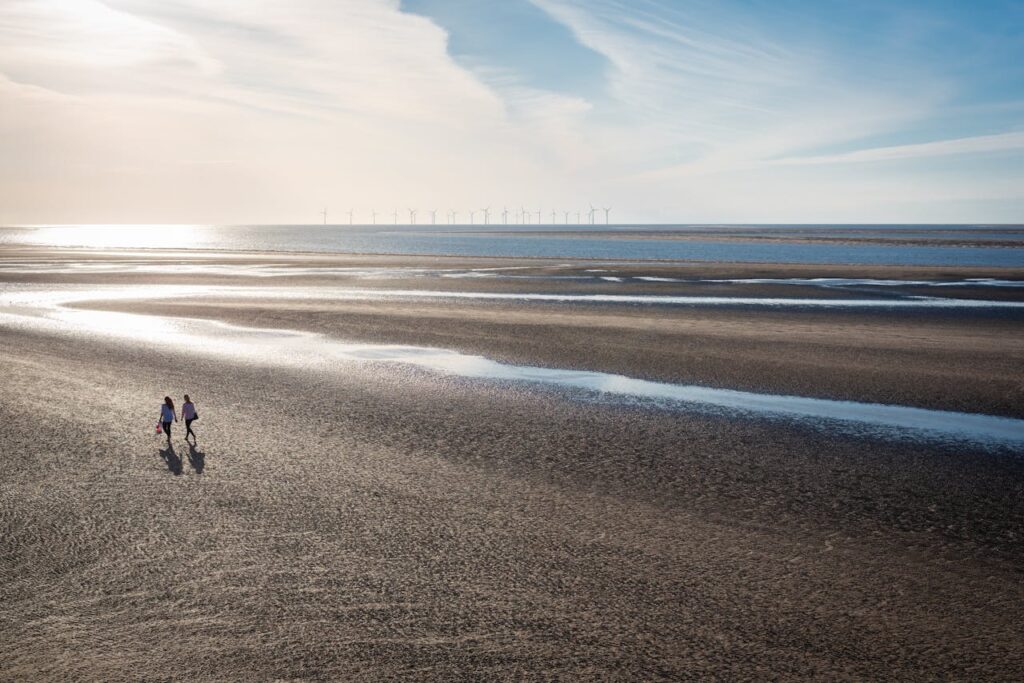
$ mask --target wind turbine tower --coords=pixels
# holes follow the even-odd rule
[[[326,225],[327,223],[327,210],[328,209],[324,208],[321,213],[323,218],[323,224]]]
[[[553,226],[556,222],[556,220],[557,212],[553,208],[551,214],[552,218],[551,222]]]
[[[569,223],[569,217],[570,213],[569,211],[565,211],[564,214],[565,220],[565,224],[568,225]]]
[[[431,218],[431,223],[432,225],[436,224],[436,217],[437,209],[433,209],[435,210],[430,210]]]
[[[537,218],[537,225],[540,225],[541,223],[542,210],[538,209],[536,212]]]
[[[396,208],[393,213],[394,220],[394,224],[397,225],[398,223],[399,212],[397,208]]]
[[[376,210],[372,210],[371,212],[372,218],[372,224],[376,225],[376,218],[377,214]]]
[[[469,223],[474,225],[475,221],[476,210],[471,210],[469,212],[470,216]]]
[[[489,211],[490,211],[489,207],[488,207],[481,210],[483,212],[484,220],[484,225],[488,225],[489,223]]]
[[[502,213],[503,223],[503,224],[507,225],[508,223],[508,211],[507,207],[503,207]]]
[[[606,224],[607,226],[609,223],[609,216],[611,209],[611,207],[604,207],[603,210],[605,212]]]
[[[354,209],[349,209],[347,213],[348,213],[349,223],[350,227],[353,223]]]
[[[595,220],[594,218],[596,210],[596,208],[592,205],[590,205],[590,209],[588,213],[589,215],[589,222],[592,226],[593,225]]]
[[[409,211],[410,219],[410,224],[415,225],[416,223],[416,218],[417,210],[411,208],[407,211]]]

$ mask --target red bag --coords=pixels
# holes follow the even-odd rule
[[[156,434],[161,434],[162,432],[162,426],[160,422],[158,422],[156,426]]]

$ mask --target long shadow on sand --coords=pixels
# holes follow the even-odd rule
[[[197,446],[190,443],[188,445],[189,450],[188,457],[189,463],[197,474],[202,474],[205,466],[205,453],[197,450]]]
[[[168,444],[166,448],[159,451],[161,457],[167,466],[170,472],[177,476],[182,474],[183,470],[183,467],[181,459],[174,450],[172,445]]]

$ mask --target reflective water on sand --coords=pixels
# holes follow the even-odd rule
[[[477,292],[416,289],[384,289],[322,286],[280,286],[269,288],[227,285],[135,285],[130,287],[95,285],[49,285],[43,286],[5,285],[3,302],[27,304],[29,299],[50,300],[68,303],[87,300],[163,299],[197,297],[215,297],[225,299],[249,299],[343,301],[399,300],[526,302],[580,304],[611,304],[726,308],[733,307],[852,310],[857,309],[906,309],[1024,311],[1024,302],[936,297],[909,295],[898,298],[856,298],[764,297],[635,294],[606,294]]]
[[[1012,280],[989,278],[970,278],[954,280],[915,280],[860,278],[735,278],[727,279],[693,279],[647,276],[636,276],[636,280],[652,282],[698,283],[753,285],[762,284],[785,284],[805,286],[836,287],[861,286],[894,287],[908,286],[953,287],[976,287],[1019,288],[1024,287],[1024,280]]]
[[[67,275],[132,274],[179,276],[185,275],[248,278],[297,278],[376,279],[429,278],[498,280],[536,282],[674,283],[692,285],[710,284],[749,285],[790,285],[827,288],[872,287],[891,289],[900,287],[973,288],[1024,288],[1024,279],[975,278],[932,280],[857,278],[692,278],[619,274],[607,275],[609,269],[587,269],[581,274],[559,274],[560,269],[569,268],[569,264],[539,266],[512,266],[473,268],[433,268],[396,266],[366,267],[297,265],[292,263],[207,263],[194,261],[178,262],[172,259],[163,264],[150,258],[137,260],[121,258],[116,260],[14,259],[0,263],[0,274]],[[542,270],[526,274],[515,272],[523,270]]]
[[[479,292],[455,292],[412,290],[395,290],[371,292],[367,290],[351,290],[338,295],[367,298],[452,299],[536,302],[599,303],[717,307],[819,308],[831,309],[872,308],[876,309],[909,308],[958,309],[1009,309],[1024,310],[1024,302],[938,298],[934,297],[910,297],[902,299],[826,299],[804,298],[647,295],[511,293]]]
[[[314,333],[245,327],[215,321],[67,308],[67,304],[97,299],[132,299],[198,295],[211,288],[154,287],[105,289],[20,286],[0,291],[0,326],[79,337],[84,334],[113,339],[126,339],[146,345],[186,348],[191,352],[263,363],[332,371],[338,363],[365,362],[400,364],[435,373],[464,378],[579,391],[608,400],[648,403],[661,407],[775,417],[828,425],[828,429],[863,434],[962,441],[1024,448],[1024,420],[977,414],[932,410],[902,406],[766,394],[644,380],[610,373],[513,365],[445,349],[400,345],[345,342]]]

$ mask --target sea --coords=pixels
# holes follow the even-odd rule
[[[516,225],[57,225],[0,227],[0,245],[30,245],[106,249],[184,249],[275,252],[561,258],[569,259],[838,264],[1024,267],[1024,226],[978,225],[621,225],[610,226]],[[868,237],[898,240],[892,243],[851,243],[848,239]],[[906,244],[907,240],[928,240],[928,244]],[[980,241],[975,245],[963,245],[964,240]],[[999,245],[986,245],[984,241],[998,241]],[[948,245],[934,243],[946,239]]]

